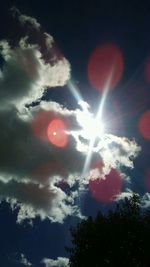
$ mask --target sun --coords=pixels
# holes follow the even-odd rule
[[[97,147],[96,143],[98,144],[100,140],[102,140],[105,134],[104,123],[103,125],[101,113],[99,110],[97,114],[93,114],[90,110],[90,109],[87,103],[82,101],[82,103],[80,103],[80,109],[76,110],[76,117],[77,123],[80,127],[80,129],[75,130],[71,130],[69,133],[73,136],[76,142],[76,149],[81,152],[85,154],[86,158],[85,162],[86,161],[91,157],[91,156],[94,151],[96,152]],[[94,141],[98,141],[98,143],[96,142]]]
[[[105,126],[102,119],[104,107],[109,89],[110,84],[112,75],[111,76],[111,72],[110,75],[104,86],[104,89],[102,94],[100,97],[99,106],[96,114],[94,114],[90,110],[90,105],[85,101],[83,99],[78,88],[77,88],[71,80],[68,84],[68,87],[70,91],[76,100],[78,104],[81,108],[76,110],[76,116],[77,124],[82,128],[78,130],[72,130],[69,132],[74,138],[76,142],[76,149],[86,155],[85,163],[83,169],[83,174],[87,173],[89,167],[93,152],[96,152],[98,148],[95,147],[95,141],[99,139],[102,143],[103,142],[103,138],[105,135]]]
[[[75,132],[71,132],[74,137],[77,143],[77,150],[82,152],[85,153],[86,157],[85,162],[83,169],[83,174],[85,174],[88,170],[91,161],[92,155],[95,150],[96,153],[95,141],[98,140],[102,140],[104,135],[105,135],[105,129],[104,124],[102,120],[102,115],[103,105],[105,101],[105,95],[104,95],[101,102],[97,113],[93,114],[89,109],[89,105],[85,102],[84,101],[80,101],[79,106],[80,104],[81,109],[77,111],[76,118],[78,123],[81,127],[80,131]],[[86,141],[83,143],[82,139]]]
[[[87,107],[84,102],[83,104],[83,101],[79,103],[82,108],[82,110],[79,110],[77,114],[77,120],[79,124],[80,125],[82,130],[80,132],[83,138],[88,140],[89,142],[97,137],[101,137],[104,133],[104,124],[102,121],[102,119],[99,112],[95,115],[89,111],[88,105]]]
[[[103,135],[104,131],[104,126],[102,120],[99,120],[95,118],[94,120],[94,118],[90,118],[89,121],[87,118],[86,125],[84,125],[84,129],[89,137],[89,140],[94,139],[97,137],[101,137]]]

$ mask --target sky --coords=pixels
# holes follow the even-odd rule
[[[142,209],[149,208],[150,204],[150,45],[149,22],[150,8],[146,1],[139,4],[134,1],[129,3],[90,1],[44,1],[29,0],[25,1],[5,1],[0,11],[0,164],[0,234],[1,238],[0,247],[0,266],[21,267],[25,266],[46,267],[67,267],[69,259],[64,247],[71,244],[69,228],[88,216],[95,216],[98,210],[106,212],[125,197],[130,197],[134,192],[140,195]]]

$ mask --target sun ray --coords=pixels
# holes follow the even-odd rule
[[[101,127],[104,127],[102,123],[102,119],[103,111],[107,96],[109,89],[109,88],[113,74],[113,68],[112,70],[109,77],[107,81],[107,83],[104,90],[103,91],[103,92],[99,107],[96,117],[95,121],[95,125],[97,125],[99,122],[101,125]],[[83,173],[81,174],[85,175],[88,172],[92,156],[93,150],[94,145],[96,137],[97,137],[97,132],[95,132],[95,133],[91,138],[89,144],[89,150],[85,160],[85,163],[83,169]],[[102,129],[99,134],[99,138],[102,138],[102,133],[103,129]]]
[[[83,101],[81,94],[79,90],[72,80],[69,80],[67,84],[67,86],[71,93],[74,97],[76,99],[77,103],[79,103]]]

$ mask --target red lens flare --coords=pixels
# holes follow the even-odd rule
[[[120,80],[122,76],[124,67],[124,63],[122,53],[120,49],[115,44],[109,43],[98,47],[93,51],[89,59],[88,66],[88,74],[89,80],[92,86],[96,89],[100,91],[103,91],[108,82],[109,78],[110,79],[109,88],[110,89],[114,88],[118,83]]]
[[[66,146],[68,141],[67,128],[63,120],[59,119],[55,119],[51,121],[48,126],[47,131],[47,135],[50,142],[54,145],[61,148]]]
[[[36,137],[44,141],[48,141],[47,134],[47,128],[51,120],[54,119],[54,114],[50,112],[46,112],[42,111],[44,112],[39,112],[35,117],[33,121],[31,126],[34,134],[35,134]]]
[[[145,183],[147,191],[150,192],[150,170],[149,168],[146,172],[145,179]]]
[[[43,112],[45,111],[38,113],[31,125],[33,131],[36,137],[44,141],[50,141],[51,143],[52,144],[58,147],[65,147],[67,144],[68,140],[67,127],[64,121],[60,118],[56,117],[56,114],[52,112]]]
[[[149,110],[145,112],[141,117],[139,121],[139,126],[138,124],[139,130],[140,132],[145,139],[150,140],[150,110]]]
[[[122,187],[122,181],[120,173],[117,170],[113,169],[112,168],[109,174],[105,176],[105,179],[101,179],[101,177],[95,180],[90,180],[89,183],[89,189],[93,197],[94,198],[98,201],[104,203],[109,203],[113,202],[118,194],[120,194]]]

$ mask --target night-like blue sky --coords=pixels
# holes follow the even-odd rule
[[[25,266],[46,267],[68,267],[68,256],[64,247],[70,245],[70,235],[69,228],[83,218],[90,215],[95,216],[98,210],[105,212],[126,196],[130,196],[135,192],[140,195],[142,208],[149,208],[150,204],[150,27],[150,5],[145,1],[139,4],[135,1],[130,2],[98,1],[43,1],[31,0],[21,1],[3,1],[0,11],[0,182],[0,267],[21,267]]]

